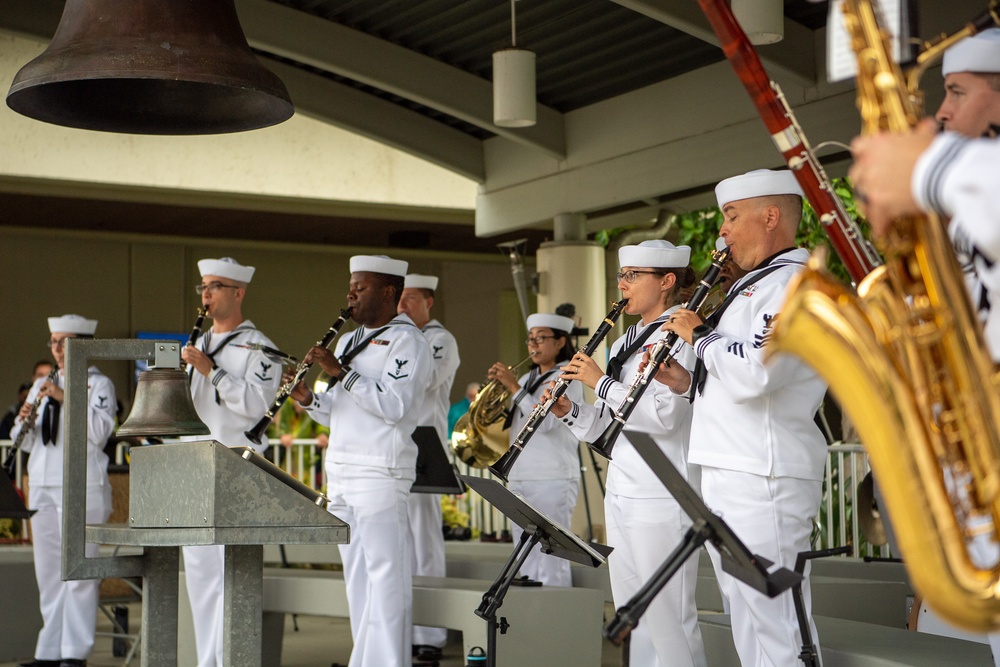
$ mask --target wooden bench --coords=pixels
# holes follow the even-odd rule
[[[506,634],[498,636],[497,665],[515,667],[530,665],[572,665],[576,667],[599,667],[601,661],[604,596],[600,590],[586,588],[510,587],[497,616],[506,617],[510,625]],[[292,613],[322,616],[348,617],[346,588],[342,573],[333,571],[267,567],[264,573],[263,595],[265,660],[261,667],[278,667],[284,628],[283,616]],[[459,630],[462,634],[465,653],[475,646],[487,647],[487,622],[474,613],[492,582],[487,580],[427,577],[415,577],[413,588],[413,619],[415,624]]]

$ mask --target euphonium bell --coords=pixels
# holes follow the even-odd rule
[[[473,468],[486,468],[498,461],[509,448],[509,432],[503,426],[507,411],[507,404],[511,396],[510,392],[497,380],[489,380],[479,391],[470,406],[469,411],[458,420],[453,431],[451,444],[453,452],[458,459]],[[508,369],[516,370],[531,360],[529,356]]]
[[[186,374],[182,370],[157,368],[145,371],[139,375],[133,407],[126,421],[118,428],[116,435],[123,437],[198,435],[208,435],[212,432],[200,419],[193,404]]]
[[[17,72],[7,96],[8,107],[23,115],[54,124],[92,130],[129,133],[183,135],[233,132],[260,128],[288,120],[294,110],[283,82],[254,58],[240,26],[233,0],[166,2],[162,0],[67,0],[60,23],[48,49]]]

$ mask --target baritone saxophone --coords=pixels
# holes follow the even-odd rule
[[[821,373],[858,431],[882,490],[907,570],[914,585],[935,612],[955,625],[979,632],[1000,629],[1000,380],[974,313],[943,221],[933,216],[896,220],[883,245],[886,262],[858,284],[857,295],[822,271],[825,261],[817,256],[792,285],[768,352],[792,352]],[[920,120],[922,103],[915,79],[908,81],[890,54],[888,37],[870,0],[844,0],[845,21],[858,62],[858,103],[864,134],[880,131],[907,132]],[[970,23],[965,37],[978,29]],[[953,35],[944,45],[958,41]]]

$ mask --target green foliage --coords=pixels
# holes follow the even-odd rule
[[[723,221],[722,212],[716,207],[703,209],[674,215],[672,221],[672,227],[677,233],[677,245],[689,245],[692,249],[691,265],[696,272],[700,273],[707,269],[711,262],[711,251],[715,249],[716,240]],[[829,244],[828,238],[814,210],[806,200],[804,204],[803,219],[796,238],[797,244],[810,250],[824,244]],[[858,221],[866,238],[869,233],[867,222],[863,220],[857,210],[852,190],[846,179],[833,179],[834,190],[844,204],[846,212],[854,219]],[[832,273],[846,282],[849,282],[848,275],[839,257],[833,252],[829,252],[829,267]],[[605,247],[617,236],[628,230],[623,227],[599,231],[595,239]]]

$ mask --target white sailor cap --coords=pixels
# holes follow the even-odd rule
[[[791,170],[772,170],[762,169],[751,171],[744,174],[728,178],[720,182],[715,189],[718,205],[721,208],[733,201],[765,196],[790,195],[805,196]]]
[[[404,283],[404,288],[414,288],[432,290],[432,291],[437,289],[439,278],[435,276],[416,274],[409,274],[405,276]]]
[[[527,327],[529,330],[536,327],[545,327],[569,333],[575,328],[575,322],[570,318],[554,314],[542,313],[536,313],[529,316],[526,321]]]
[[[637,267],[670,268],[685,268],[689,264],[691,248],[687,246],[675,246],[666,240],[647,240],[635,245],[622,246],[618,253],[620,267],[630,266]]]
[[[401,260],[396,260],[384,255],[355,255],[350,258],[350,272],[370,272],[405,277],[408,266],[408,262]]]
[[[64,333],[80,335],[93,336],[96,330],[98,320],[91,320],[75,314],[68,314],[58,317],[48,317],[48,324],[50,333]]]
[[[226,278],[243,283],[250,283],[255,271],[255,267],[240,265],[234,258],[227,257],[216,259],[203,259],[198,262],[198,266],[201,276],[216,276]]]
[[[942,72],[944,76],[957,72],[990,73],[1000,72],[1000,28],[990,28],[971,37],[963,39],[945,51],[942,64]]]

